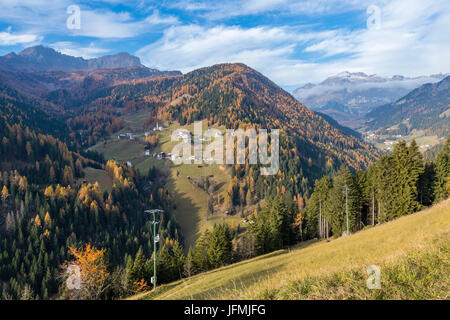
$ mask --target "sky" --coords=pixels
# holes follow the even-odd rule
[[[144,65],[162,70],[179,70],[185,73],[198,68],[226,62],[242,62],[264,74],[283,88],[290,90],[309,82],[317,83],[332,75],[345,71],[391,76],[395,75],[416,76],[450,72],[450,0],[376,0],[372,1],[356,0],[293,0],[203,1],[199,0],[159,1],[137,0],[133,1],[19,0],[0,0],[0,55],[20,51],[27,47],[40,44],[70,55],[91,58],[125,51],[139,57]]]

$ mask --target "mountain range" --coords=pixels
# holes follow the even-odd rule
[[[130,67],[139,68],[145,67],[140,63],[140,59],[124,52],[113,55],[109,55],[98,58],[86,59],[79,57],[74,57],[57,52],[56,50],[38,45],[36,46],[27,48],[17,54],[13,52],[0,57],[0,68],[12,70],[27,71],[25,72],[36,71],[67,71],[84,70],[103,69],[126,68]]]
[[[366,123],[367,129],[374,130],[379,130],[388,129],[402,135],[407,135],[413,130],[424,130],[430,135],[436,135],[440,137],[446,137],[450,132],[450,75],[436,83],[427,83],[412,91],[403,97],[392,103],[386,104],[375,108],[366,115]]]
[[[318,84],[309,83],[293,91],[293,95],[308,107],[331,116],[341,124],[351,128],[356,129],[362,126],[364,122],[362,117],[378,106],[387,104],[393,102],[409,93],[412,90],[423,84],[437,82],[445,78],[446,74],[437,74],[428,76],[408,77],[397,75],[389,78],[376,75],[368,75],[362,72],[350,73],[352,72],[343,72],[330,77]]]
[[[140,62],[139,58],[132,56],[127,53],[119,53],[115,55],[110,55],[98,58],[89,59],[85,59],[81,57],[74,57],[60,53],[51,48],[43,47],[41,45],[27,48],[17,54],[13,52],[0,57],[0,67],[5,69],[25,71],[27,72],[34,71],[70,71],[81,70],[104,69],[118,68],[137,67],[144,67]]]

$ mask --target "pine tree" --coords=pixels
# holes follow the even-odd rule
[[[145,258],[142,247],[140,247],[136,255],[133,265],[129,274],[130,282],[139,281],[142,279],[148,283],[150,283],[151,277],[153,275],[151,271],[150,272],[150,267],[149,260]]]
[[[193,253],[193,264],[196,270],[200,272],[209,270],[210,266],[208,257],[209,241],[210,234],[209,230],[205,230],[204,232],[196,242],[196,244]]]
[[[435,203],[445,199],[450,195],[450,191],[448,187],[450,180],[450,135],[444,144],[444,149],[437,155],[435,162],[435,169],[436,177],[434,186]]]
[[[273,251],[279,249],[284,245],[290,244],[295,237],[292,227],[294,220],[294,215],[293,211],[288,209],[282,198],[278,197],[269,201],[265,207],[252,216],[252,223],[250,227],[250,231],[255,239],[255,249],[258,254],[261,254]]]
[[[184,266],[186,262],[186,256],[182,247],[177,240],[175,242],[172,249],[173,255],[173,266],[175,270],[176,274],[176,279],[180,278],[183,276],[184,270]]]
[[[356,231],[358,227],[358,222],[361,212],[360,192],[355,177],[353,177],[350,171],[347,167],[343,167],[338,172],[333,181],[333,186],[325,203],[324,208],[324,215],[329,222],[334,236],[340,236],[343,232],[347,230],[347,215],[346,200],[347,200],[348,212],[348,220],[350,232]],[[348,200],[346,197],[346,187],[348,192]]]
[[[228,264],[231,260],[232,240],[231,232],[227,224],[225,224],[215,225],[209,237],[208,250],[207,252],[209,264],[210,267],[215,268]]]
[[[324,216],[324,206],[327,198],[328,198],[330,190],[332,186],[330,176],[325,176],[318,180],[315,181],[315,186],[314,191],[311,196],[307,201],[306,209],[304,209],[305,221],[305,227],[304,234],[306,238],[311,239],[317,237],[323,237],[324,233],[323,227],[323,221],[330,218]]]
[[[189,277],[195,274],[195,268],[193,259],[193,252],[192,248],[189,248],[188,254],[187,254],[184,266],[183,276]]]

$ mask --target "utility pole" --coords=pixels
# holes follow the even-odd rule
[[[152,209],[150,210],[146,210],[145,213],[152,214],[153,216],[152,225],[153,223],[153,231],[154,245],[153,243],[154,251],[153,257],[154,267],[154,275],[152,280],[154,291],[156,288],[157,279],[156,274],[156,255],[157,251],[156,246],[159,241],[159,234],[156,234],[156,225],[160,222],[156,221],[156,213],[160,213],[164,211],[160,209]]]
[[[346,199],[346,217],[347,233],[347,237],[349,234],[349,225],[348,208],[348,187],[346,183],[345,187]]]

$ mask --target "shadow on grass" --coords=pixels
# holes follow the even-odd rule
[[[186,253],[191,245],[192,247],[199,234],[199,226],[201,218],[199,214],[200,207],[195,204],[190,197],[186,196],[186,193],[182,193],[177,190],[174,179],[170,173],[167,175],[166,188],[170,190],[176,202],[176,209],[173,210],[173,215],[178,224],[181,228],[182,236],[184,240],[184,246]],[[186,179],[183,177],[177,177],[177,179]]]

